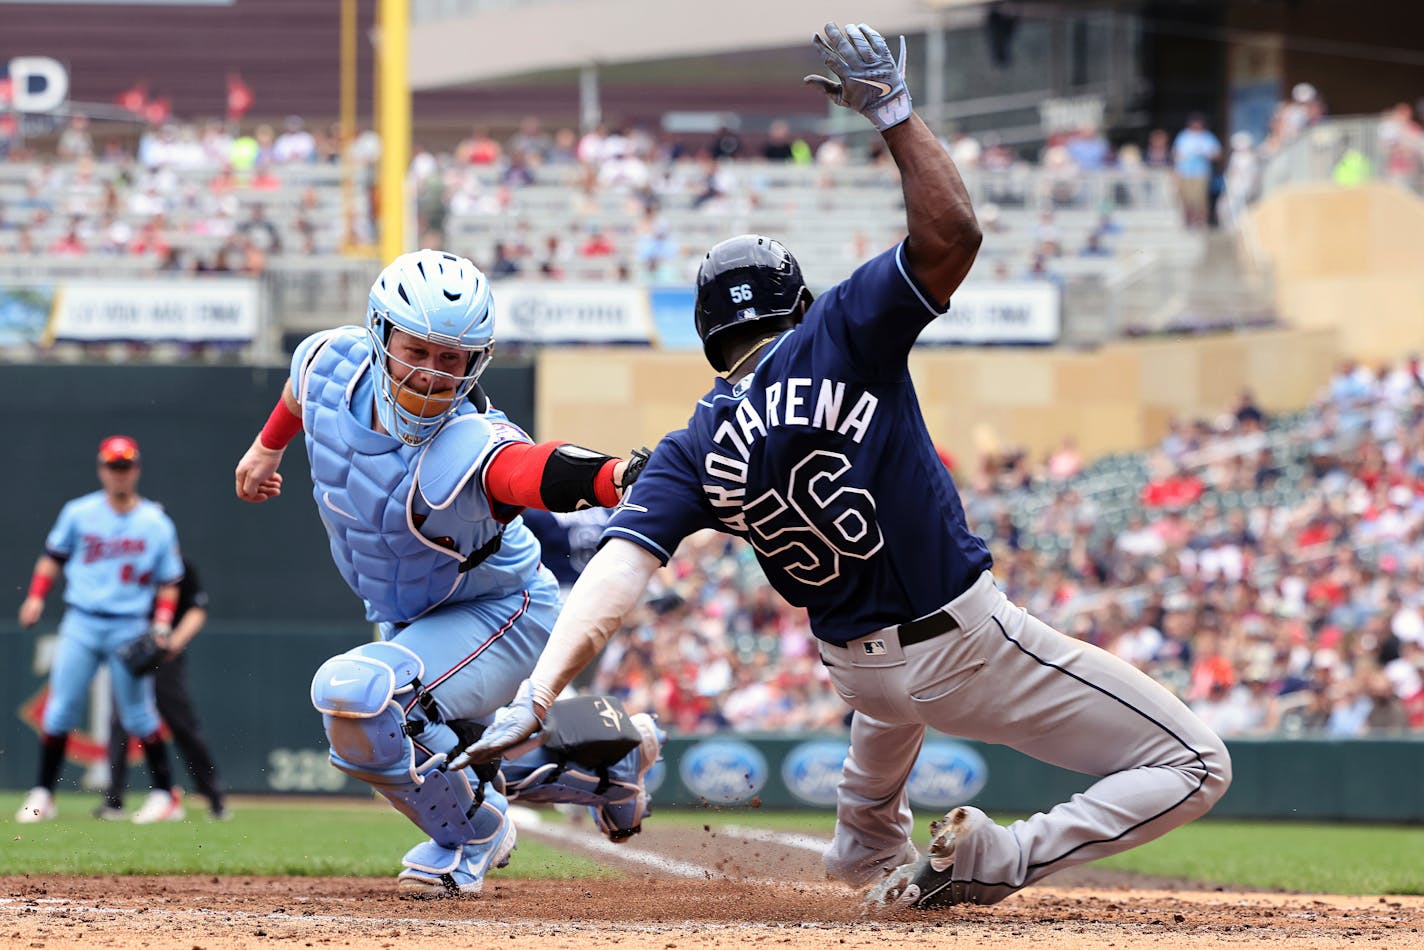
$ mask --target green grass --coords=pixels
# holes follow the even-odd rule
[[[144,826],[95,820],[88,814],[97,800],[93,795],[59,793],[59,819],[34,825],[20,825],[12,819],[23,796],[17,793],[0,793],[0,874],[173,874],[339,876],[392,876],[400,870],[399,857],[422,836],[403,816],[379,802],[324,800],[320,802],[285,799],[236,802],[231,822],[211,822],[200,807],[184,822]],[[611,872],[595,862],[558,851],[526,836],[519,841],[516,861],[509,870],[516,877],[565,878],[606,875]]]
[[[12,818],[22,795],[0,792],[0,874],[153,874],[394,876],[400,855],[421,837],[418,831],[383,803],[352,799],[310,800],[280,798],[237,801],[232,822],[211,823],[199,808],[187,822],[150,826],[95,821],[89,814],[95,796],[61,792],[59,820],[37,825],[18,825]],[[1424,827],[1206,820],[1187,825],[1156,841],[1099,863],[1103,868],[1240,887],[1345,894],[1424,894]],[[835,820],[828,812],[781,812],[741,807],[660,810],[649,818],[649,827],[753,826],[791,833],[828,836]],[[525,834],[511,867],[497,873],[512,878],[568,878],[615,875],[615,871],[588,859],[562,852]],[[927,841],[930,813],[918,819],[915,841]]]
[[[1424,827],[1276,822],[1216,821],[1207,819],[1190,824],[1144,846],[1099,862],[1100,866],[1142,873],[1233,885],[1316,893],[1424,895]]]

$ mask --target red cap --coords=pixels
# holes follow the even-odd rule
[[[130,437],[123,435],[113,435],[104,439],[100,444],[98,452],[98,460],[100,464],[109,464],[122,463],[137,464],[140,459],[139,447],[136,441]]]

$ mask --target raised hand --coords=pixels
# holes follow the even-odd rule
[[[838,105],[860,112],[881,132],[908,119],[912,111],[912,102],[905,80],[906,47],[904,37],[900,36],[900,50],[898,64],[881,34],[865,24],[849,24],[843,30],[833,21],[824,26],[825,39],[819,34],[813,35],[813,42],[827,67],[839,79],[832,79],[815,74],[804,77],[803,82],[818,87]]]

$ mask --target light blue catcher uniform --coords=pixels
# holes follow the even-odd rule
[[[557,581],[540,563],[540,546],[513,508],[492,503],[482,487],[486,465],[505,445],[531,441],[474,387],[492,346],[493,310],[485,277],[467,260],[431,250],[398,257],[375,282],[366,328],[344,327],[316,334],[296,347],[290,381],[301,407],[315,500],[338,568],[381,631],[381,642],[364,644],[323,664],[312,681],[312,702],[323,715],[334,766],[370,784],[431,838],[404,855],[400,884],[415,896],[478,895],[486,869],[505,864],[516,840],[504,792],[479,781],[470,769],[445,772],[442,766],[507,702],[532,669],[555,623],[560,603]],[[638,749],[610,770],[609,781],[555,768],[542,749],[503,765],[504,791],[527,800],[587,803],[611,837],[636,826],[647,806],[640,779],[653,763]],[[446,347],[460,346],[472,352],[465,374],[448,375],[454,402],[439,416],[409,411],[412,396],[385,369],[392,327]],[[376,419],[392,436],[375,431]]]
[[[45,734],[61,735],[78,726],[90,684],[101,663],[107,663],[121,721],[130,735],[149,736],[160,728],[152,677],[134,677],[117,657],[116,650],[141,636],[149,626],[156,589],[182,579],[183,570],[175,526],[159,504],[142,498],[128,513],[115,512],[103,491],[96,491],[66,503],[45,541],[46,553],[64,565],[66,609],[58,629],[60,634],[49,681],[49,696],[41,723]]]

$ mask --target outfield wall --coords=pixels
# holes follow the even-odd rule
[[[1160,441],[1171,418],[1211,418],[1230,410],[1243,389],[1250,389],[1267,412],[1297,410],[1309,404],[1328,380],[1337,357],[1336,328],[1291,329],[1121,341],[1090,351],[996,347],[916,348],[910,362],[930,436],[967,464],[983,452],[1020,444],[1040,459],[1072,436],[1086,457],[1141,449]],[[552,348],[539,355],[536,398],[538,430],[617,452],[639,444],[653,445],[664,432],[684,426],[696,401],[710,389],[715,376],[700,352],[660,352],[642,348]]]
[[[236,793],[366,794],[370,791],[329,766],[321,721],[308,700],[311,674],[326,659],[371,635],[364,625],[304,627],[251,621],[216,623],[195,642],[189,660],[195,700],[226,784]],[[1424,822],[1424,739],[1327,741],[1238,740],[1230,743],[1235,773],[1234,786],[1213,813],[1220,817]],[[843,735],[818,734],[793,738],[726,736],[673,739],[650,779],[662,804],[782,808],[831,807],[847,740]],[[1003,747],[932,737],[910,780],[911,798],[917,809],[931,811],[970,801],[996,813],[1028,813],[1048,808],[1090,785],[1092,779],[1040,763]],[[19,632],[11,619],[0,623],[0,689],[6,699],[6,714],[0,718],[0,788],[27,788],[33,781],[37,754],[34,728],[44,683],[44,637],[53,632],[53,617],[36,632]],[[89,768],[104,780],[102,730],[92,723],[74,735],[62,793],[76,793]],[[146,778],[135,751],[131,782]],[[180,782],[192,786],[179,769]]]

